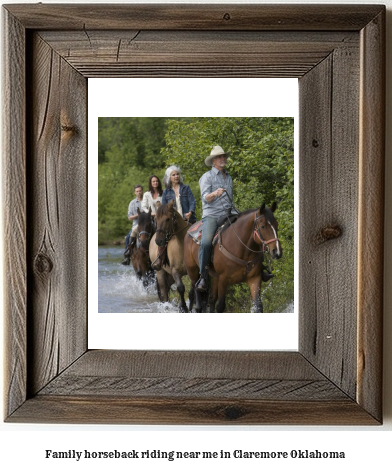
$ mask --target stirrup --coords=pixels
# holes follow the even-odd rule
[[[262,272],[262,280],[263,282],[267,282],[272,278],[274,277],[274,274],[265,272]]]
[[[207,291],[208,288],[206,279],[202,276],[201,276],[197,282],[195,286],[195,289],[198,291],[203,291],[203,292]]]
[[[208,289],[208,281],[209,269],[207,268],[202,272],[201,271],[200,276],[197,282],[196,281],[195,289],[199,291],[207,291]]]

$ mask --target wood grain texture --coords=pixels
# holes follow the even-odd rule
[[[4,288],[5,344],[6,360],[4,376],[5,397],[4,410],[7,417],[25,401],[27,386],[27,335],[26,328],[27,306],[26,226],[26,148],[25,55],[25,31],[19,22],[5,11],[3,18],[4,34],[3,49],[3,88],[4,107],[2,111],[3,125],[3,155],[2,160],[4,235]]]
[[[86,77],[101,77],[103,73],[106,77],[159,76],[201,77],[205,75],[225,77],[251,75],[261,77],[301,77],[342,43],[348,44],[357,40],[357,33],[341,32],[320,35],[310,32],[292,32],[284,37],[280,32],[255,32],[151,31],[107,31],[85,30],[80,32],[48,31],[40,32],[41,37],[68,62]]]
[[[358,276],[358,376],[357,400],[380,420],[382,416],[382,321],[380,317],[383,311],[383,283],[384,209],[384,184],[385,122],[385,12],[383,11],[361,31],[361,82],[360,113],[361,121],[360,148],[359,205],[358,228],[359,239],[358,248],[359,269]]]
[[[357,311],[356,288],[357,259],[358,167],[359,130],[357,118],[359,113],[359,50],[344,47],[338,48],[299,82],[300,90],[301,153],[299,165],[303,171],[300,176],[300,306],[300,342],[301,352],[326,375],[354,399],[356,391],[356,331]],[[319,239],[322,232],[334,226],[340,230],[338,238],[329,240]]]
[[[384,48],[385,6],[271,5],[267,6],[87,5],[7,5],[5,9],[5,134],[6,272],[7,365],[6,372],[6,421],[22,422],[264,424],[376,424],[381,422],[382,233],[384,132]],[[223,77],[266,77],[273,75],[300,77],[301,129],[300,209],[301,213],[300,260],[300,337],[298,353],[284,353],[87,351],[86,337],[86,211],[86,184],[87,77]]]
[[[218,379],[223,378],[278,378],[292,380],[324,380],[324,376],[305,359],[299,352],[263,352],[253,351],[249,352],[237,351],[133,351],[90,350],[73,364],[67,371],[67,375],[74,376],[84,375],[88,376],[119,377],[166,377],[201,377]]]
[[[9,421],[16,422],[82,423],[217,424],[350,424],[369,425],[378,424],[376,420],[298,353],[270,352],[203,352],[120,351],[94,350],[86,353],[18,410]]]
[[[143,424],[157,425],[163,424],[242,425],[348,425],[374,425],[378,423],[350,398],[340,401],[313,401],[230,400],[226,399],[204,400],[198,398],[186,400],[180,399],[144,399],[98,396],[93,397],[51,396],[37,396],[24,404],[9,421],[14,422],[55,423],[79,423],[92,424],[96,423]]]
[[[87,217],[86,104],[86,79],[78,73],[35,34],[29,38],[32,45],[32,71],[30,87],[32,109],[30,158],[28,166],[29,178],[28,214],[29,218],[29,242],[28,246],[31,310],[29,347],[33,362],[29,376],[29,390],[34,394],[86,351],[87,285]],[[75,315],[79,315],[80,322],[76,324]]]
[[[7,5],[6,8],[20,20],[26,28],[39,30],[51,28],[75,30],[92,29],[110,30],[114,29],[215,30],[275,30],[294,31],[298,30],[319,31],[336,31],[341,30],[356,31],[364,27],[380,10],[380,5],[339,5],[338,9],[335,5],[257,5],[183,5],[146,5],[80,4],[52,5],[44,4],[26,5]]]
[[[77,396],[94,395],[97,389],[101,395],[107,396],[165,398],[193,398],[197,396],[203,399],[224,398],[232,399],[267,400],[275,399],[284,400],[343,400],[347,396],[317,370],[299,353],[261,352],[181,351],[172,352],[160,351],[118,351],[99,350],[88,352],[48,386],[41,391],[39,395],[72,395]]]

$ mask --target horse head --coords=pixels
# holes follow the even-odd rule
[[[264,202],[257,210],[255,214],[254,227],[254,240],[261,245],[265,251],[268,251],[272,258],[277,259],[282,257],[282,248],[278,236],[278,223],[274,217],[274,213],[277,207],[275,201],[270,208],[267,208]]]
[[[174,199],[167,204],[161,204],[157,210],[156,217],[157,226],[156,235],[156,243],[158,247],[164,247],[170,239],[174,232],[175,218]]]
[[[138,247],[147,252],[149,248],[149,243],[152,236],[155,230],[153,220],[151,216],[151,206],[148,213],[142,212],[138,209],[137,211],[138,215],[138,232],[137,243]]]

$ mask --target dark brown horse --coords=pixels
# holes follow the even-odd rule
[[[185,288],[181,278],[188,273],[184,263],[184,238],[190,226],[174,208],[174,199],[167,204],[161,204],[156,213],[157,228],[155,236],[151,241],[149,249],[152,267],[156,272],[159,299],[163,302],[169,301],[169,293],[171,284],[175,283],[181,299],[180,312],[188,312],[184,296]]]
[[[276,205],[275,203],[268,209],[264,204],[259,208],[246,211],[240,214],[237,219],[220,234],[218,242],[213,248],[213,265],[210,270],[210,275],[214,276],[212,292],[210,299],[210,312],[214,311],[217,301],[217,312],[224,313],[226,291],[228,286],[245,281],[250,289],[256,312],[263,312],[263,307],[260,295],[260,290],[262,279],[262,269],[265,252],[269,253],[272,258],[281,258],[282,250],[278,236],[278,224],[274,216]],[[196,294],[196,309],[199,313],[202,309],[202,296],[199,291],[195,291],[195,285],[199,277],[199,262],[198,257],[199,245],[187,234],[184,243],[184,260],[192,284],[192,288],[189,296],[191,311]]]
[[[138,278],[142,280],[145,287],[149,286],[150,284],[154,282],[155,278],[154,272],[151,267],[151,263],[149,255],[149,246],[151,239],[155,232],[155,224],[151,215],[151,207],[148,213],[142,212],[138,208],[138,233],[136,242],[131,253],[131,259],[134,270]]]

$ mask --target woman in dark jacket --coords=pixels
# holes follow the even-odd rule
[[[184,185],[179,168],[173,165],[166,170],[163,180],[165,188],[162,195],[162,204],[166,204],[174,199],[174,206],[178,212],[182,215],[184,219],[192,223],[196,222],[195,211],[195,199],[189,185]]]

